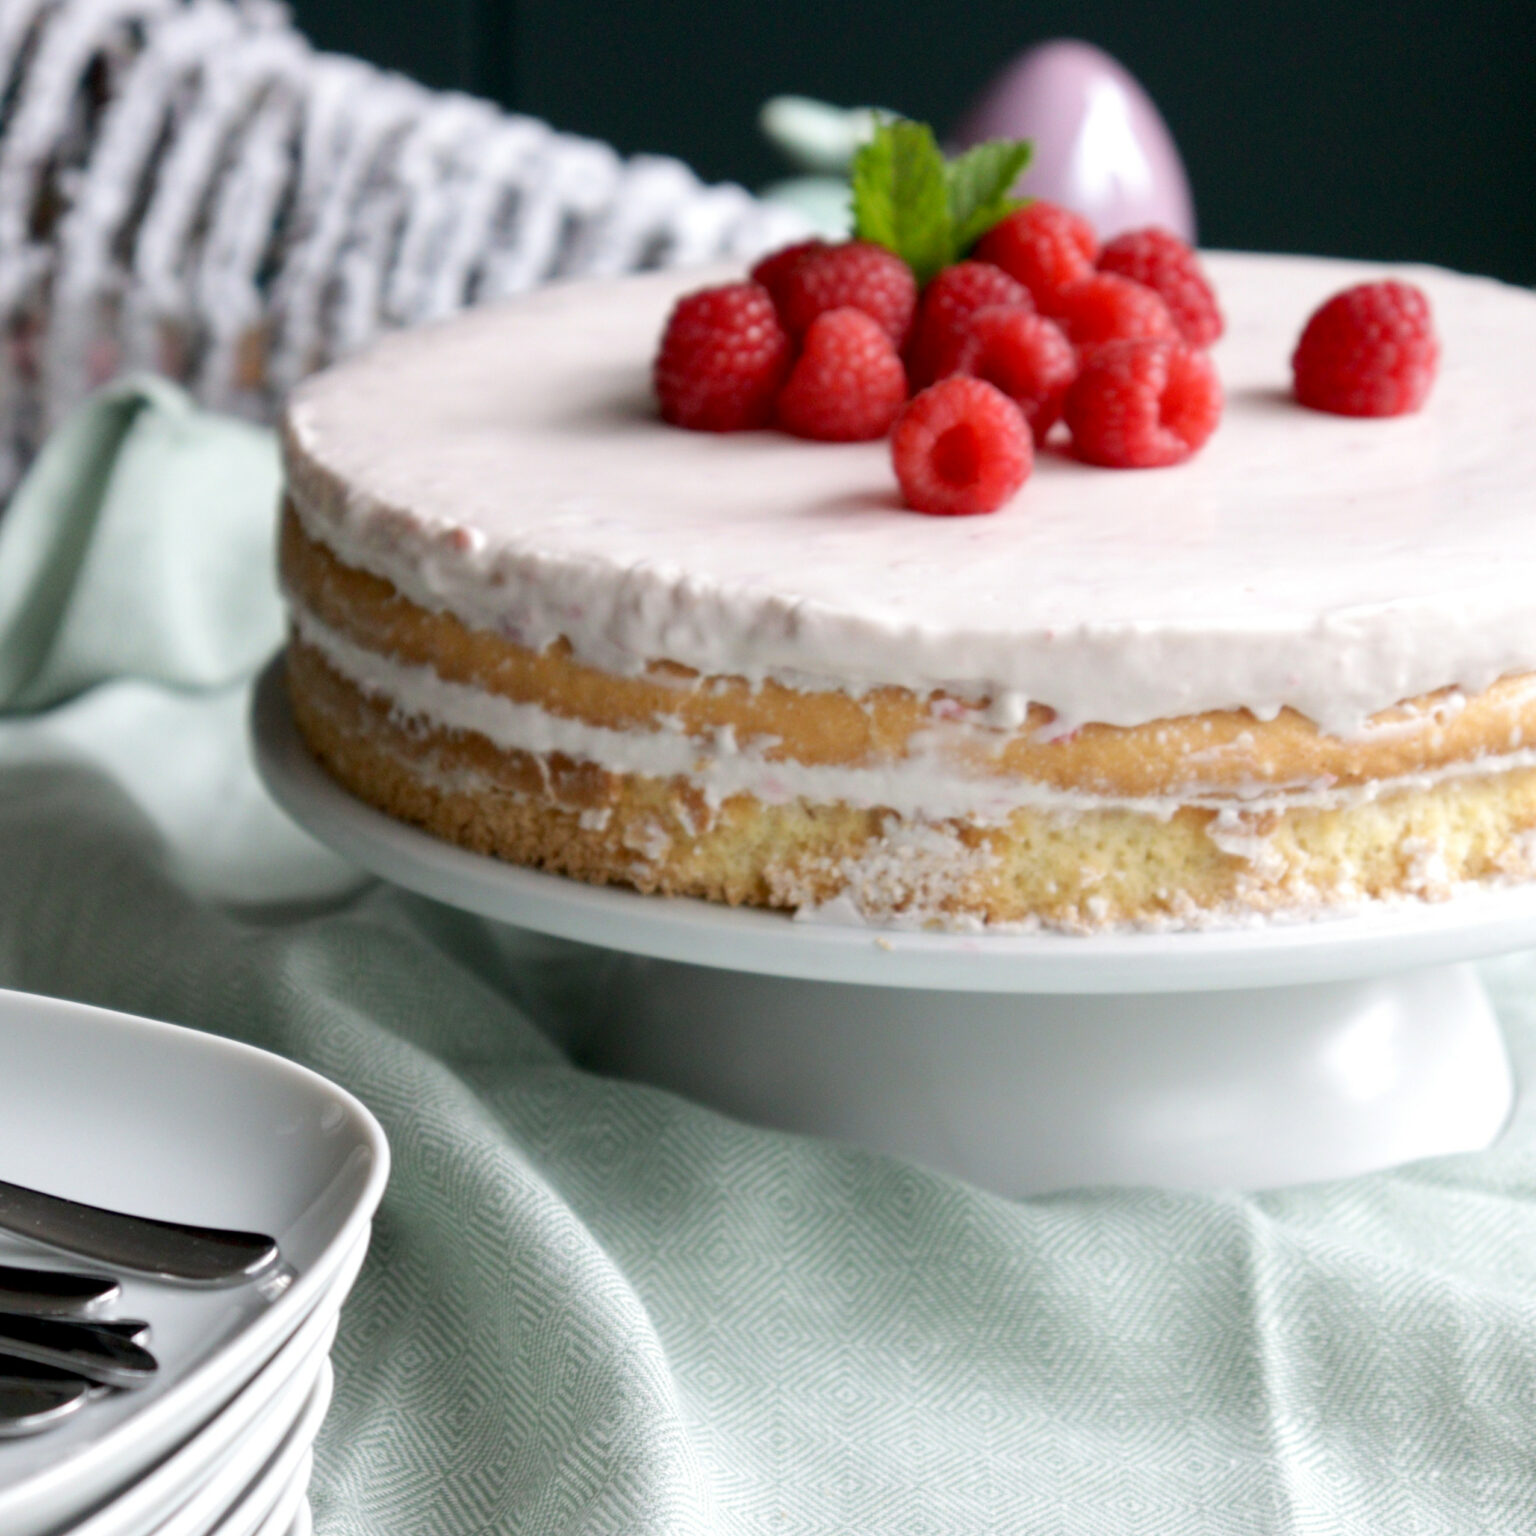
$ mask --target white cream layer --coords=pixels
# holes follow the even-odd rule
[[[655,729],[622,731],[552,714],[536,704],[514,701],[480,688],[445,680],[430,666],[400,663],[352,642],[289,597],[296,632],[333,670],[371,697],[385,701],[401,720],[480,735],[502,750],[519,750],[541,757],[554,752],[616,773],[685,780],[712,805],[744,792],[767,804],[804,803],[890,809],[915,824],[959,820],[994,826],[1024,807],[1064,816],[1119,808],[1165,821],[1186,805],[1218,811],[1210,833],[1225,850],[1253,859],[1248,821],[1265,813],[1301,808],[1342,809],[1402,790],[1424,791],[1453,778],[1536,766],[1536,749],[1529,748],[1350,787],[1314,782],[1172,796],[1121,796],[1064,790],[1035,780],[970,774],[945,747],[974,739],[966,726],[937,722],[910,755],[874,766],[813,765],[771,758],[769,742],[740,742],[729,729],[704,739],[688,734],[676,719],[658,719]]]
[[[648,365],[678,290],[740,273],[671,274],[551,288],[523,301],[398,336],[301,386],[285,420],[289,479],[305,527],[346,561],[386,577],[415,601],[537,648],[563,634],[583,661],[626,675],[663,656],[703,671],[858,691],[884,683],[993,699],[998,723],[1016,722],[1031,699],[1058,710],[1062,728],[1092,720],[1121,724],[1243,705],[1265,719],[1290,704],[1336,735],[1354,733],[1369,712],[1447,685],[1478,692],[1499,676],[1536,668],[1536,294],[1430,269],[1396,269],[1428,290],[1445,348],[1440,376],[1425,411],[1400,419],[1359,421],[1306,411],[1288,399],[1289,355],[1309,311],[1332,292],[1390,269],[1317,259],[1212,254],[1207,260],[1230,324],[1215,353],[1229,399],[1220,431],[1188,465],[1160,471],[1109,472],[1045,451],[1021,493],[993,517],[925,518],[898,507],[886,444],[819,445],[768,432],[713,436],[663,426],[649,400]]]

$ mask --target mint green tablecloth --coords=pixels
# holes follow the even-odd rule
[[[570,952],[533,940],[521,960],[474,921],[361,879],[291,828],[261,794],[246,760],[244,680],[280,637],[269,555],[277,470],[268,437],[200,414],[158,387],[102,398],[56,438],[0,525],[0,981],[232,1034],[303,1061],[353,1089],[380,1115],[394,1146],[395,1175],[337,1345],[339,1392],[322,1436],[313,1501],[324,1536],[453,1536],[511,1532],[1116,1536],[1122,1533],[1515,1533],[1536,1531],[1536,1119],[1522,1114],[1495,1151],[1263,1198],[1108,1192],[1012,1204],[900,1162],[741,1126],[657,1092],[582,1075],[533,1030],[518,999],[557,993]],[[1536,965],[1519,958],[1493,970],[1517,1056],[1536,1049]]]

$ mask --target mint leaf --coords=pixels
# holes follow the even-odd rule
[[[993,140],[975,146],[946,165],[946,173],[953,259],[959,259],[985,233],[1024,202],[1010,195],[1012,188],[1032,157],[1033,146],[1029,141]]]
[[[921,285],[951,261],[953,249],[949,196],[944,158],[929,126],[898,118],[878,125],[874,137],[857,152],[851,173],[855,237],[885,246],[907,262]]]
[[[1022,204],[1010,191],[1032,154],[1029,142],[1000,140],[977,145],[947,165],[929,126],[900,118],[878,121],[872,138],[858,150],[852,165],[852,200],[855,238],[884,246],[907,262],[922,285],[943,268],[960,259],[992,226]]]

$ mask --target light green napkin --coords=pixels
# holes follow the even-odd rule
[[[1011,1204],[902,1162],[741,1126],[662,1093],[584,1076],[535,1031],[522,1004],[555,997],[588,963],[568,946],[501,938],[490,926],[359,879],[284,823],[257,788],[245,757],[243,672],[278,639],[269,568],[273,492],[270,445],[157,389],[102,398],[65,430],[0,527],[0,677],[24,713],[0,723],[0,981],[229,1033],[297,1058],[350,1087],[384,1120],[396,1168],[337,1347],[338,1395],[322,1435],[314,1494],[322,1536],[497,1536],[510,1532],[1092,1536],[1527,1532],[1536,1528],[1536,1122],[1524,1112],[1494,1151],[1262,1198],[1111,1191]],[[1492,971],[1521,1066],[1536,1049],[1536,965],[1522,957]]]
[[[0,521],[0,706],[27,708],[54,703],[94,683],[115,677],[142,677],[192,687],[211,687],[246,676],[275,643],[282,622],[280,605],[271,579],[271,519],[281,479],[272,435],[239,421],[197,411],[174,386],[146,378],[119,384],[73,418],[51,439]]]

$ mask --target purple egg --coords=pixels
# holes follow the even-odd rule
[[[1127,229],[1160,224],[1192,243],[1195,237],[1194,209],[1187,176],[1170,132],[1148,94],[1128,71],[1103,51],[1078,40],[1055,40],[1036,46],[1018,57],[985,87],[950,138],[956,150],[994,137],[1033,139],[1035,155],[1019,186],[1022,193],[1057,202],[1089,218],[1103,241]]]

